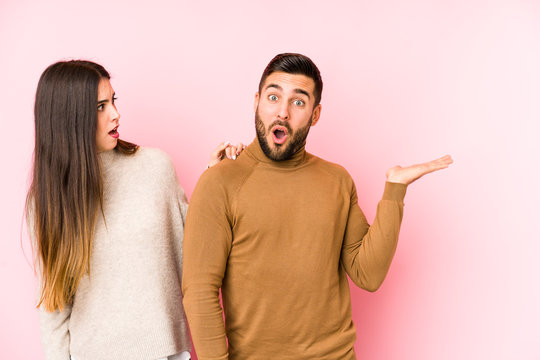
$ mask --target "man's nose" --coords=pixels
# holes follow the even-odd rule
[[[288,120],[289,118],[288,104],[284,103],[279,109],[278,116],[279,119],[284,120]]]

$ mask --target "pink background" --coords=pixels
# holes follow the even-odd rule
[[[383,188],[387,167],[425,161],[450,152],[457,163],[446,171],[430,175],[409,187],[399,247],[387,280],[376,294],[352,289],[354,320],[358,329],[357,352],[360,359],[539,359],[540,314],[538,209],[540,89],[540,4],[536,1],[502,0],[414,1],[225,1],[206,2],[153,0],[149,6],[132,1],[52,1],[2,0],[0,7],[0,152],[2,168],[0,243],[0,359],[43,359],[36,311],[34,307],[35,283],[26,235],[21,235],[21,223],[33,145],[33,99],[39,75],[49,64],[64,58],[88,58],[102,63],[113,75],[112,83],[118,95],[122,137],[143,145],[160,147],[172,156],[182,185],[190,195],[212,149],[222,140],[250,142],[254,138],[253,97],[262,69],[275,54],[286,51],[306,53],[320,66],[325,85],[321,122],[310,132],[308,150],[326,159],[343,164],[355,178],[362,208],[371,221]]]

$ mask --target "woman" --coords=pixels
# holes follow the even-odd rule
[[[33,180],[27,199],[27,210],[30,228],[36,244],[35,259],[41,281],[39,305],[43,344],[47,359],[189,359],[190,343],[182,302],[181,283],[181,244],[187,204],[185,195],[177,180],[173,164],[167,155],[157,149],[143,148],[119,139],[119,118],[109,74],[101,65],[87,61],[69,61],[52,64],[42,74],[37,89],[35,107],[35,142]],[[211,165],[225,154],[229,157],[239,154],[244,146],[233,147],[223,144],[212,154]]]

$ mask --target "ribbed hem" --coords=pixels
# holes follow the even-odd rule
[[[93,360],[97,359],[106,360],[126,359],[135,360],[140,360],[159,359],[180,353],[184,351],[192,352],[191,345],[189,339],[181,339],[181,341],[172,341],[167,337],[161,336],[164,334],[156,334],[148,333],[149,338],[137,343],[137,345],[129,348],[121,346],[113,348],[105,348],[98,351],[73,351],[71,354],[75,360]]]
[[[388,182],[386,182],[382,200],[400,201],[402,202],[405,196],[407,188],[407,184]]]

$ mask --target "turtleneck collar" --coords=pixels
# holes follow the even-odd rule
[[[263,151],[261,147],[257,137],[255,137],[254,141],[247,147],[245,151],[252,157],[256,160],[274,166],[284,168],[291,168],[296,167],[300,165],[304,162],[306,158],[305,143],[301,148],[296,151],[290,159],[281,161],[275,161],[267,157]]]

